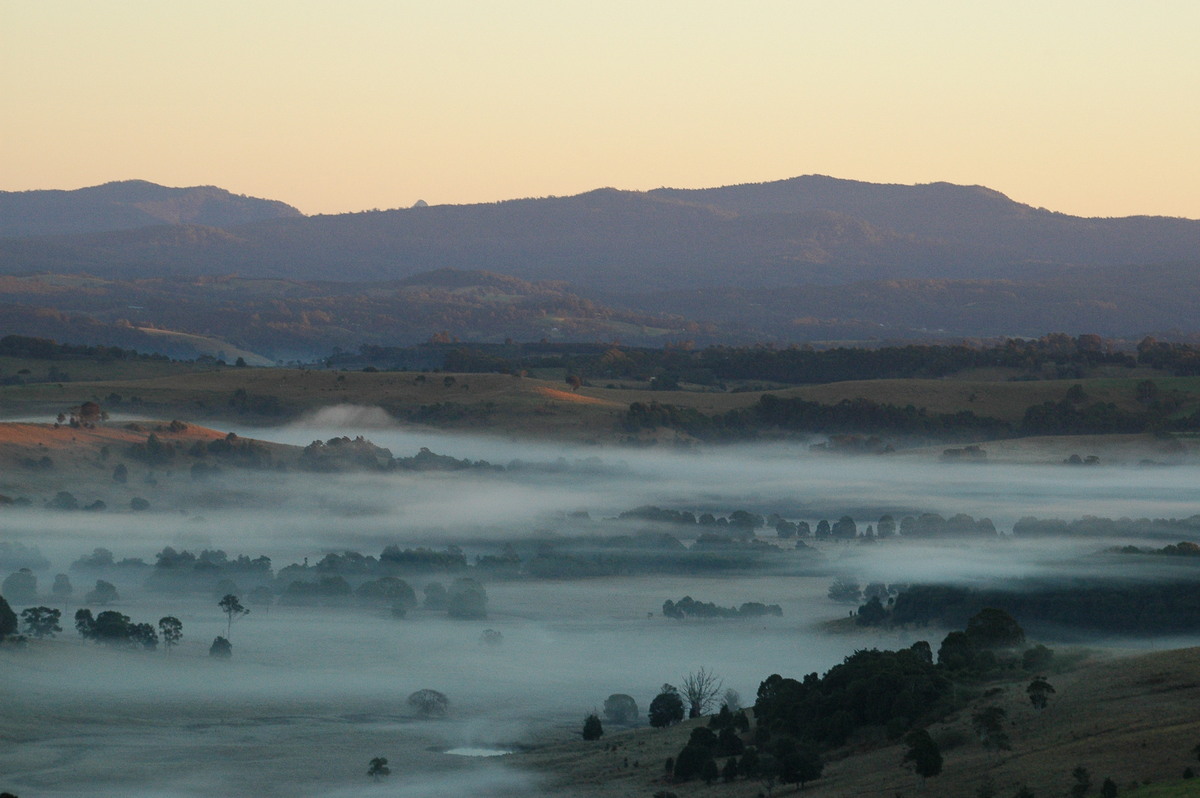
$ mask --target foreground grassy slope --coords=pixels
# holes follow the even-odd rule
[[[990,778],[997,796],[1010,797],[1024,784],[1037,796],[1069,795],[1073,771],[1078,765],[1090,770],[1095,795],[1103,778],[1112,778],[1123,795],[1158,798],[1200,794],[1200,781],[1180,782],[1185,767],[1200,766],[1191,750],[1200,740],[1200,718],[1194,709],[1200,699],[1200,648],[1135,655],[1115,653],[1099,655],[1068,672],[1047,675],[1057,692],[1046,710],[1034,710],[1023,692],[1028,679],[986,686],[986,692],[961,711],[929,729],[932,736],[942,744],[944,771],[919,790],[915,776],[903,767],[904,744],[861,738],[828,755],[824,777],[807,785],[801,794],[822,798],[838,796],[921,796],[956,798],[973,795]],[[537,770],[564,794],[599,797],[645,795],[668,789],[680,796],[748,798],[767,792],[758,781],[670,784],[663,777],[663,761],[678,754],[697,720],[667,730],[639,729],[608,733],[599,742],[569,742],[514,756],[513,764]],[[971,714],[982,706],[1002,706],[1008,714],[1007,730],[1012,750],[991,753],[978,742],[971,727]],[[798,794],[794,785],[775,788],[773,795]]]

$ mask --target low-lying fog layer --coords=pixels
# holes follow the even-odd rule
[[[424,447],[444,455],[527,467],[442,473],[280,474],[232,470],[204,487],[165,472],[146,490],[153,509],[145,513],[7,512],[0,540],[38,547],[51,567],[38,573],[41,602],[66,608],[60,638],[0,653],[0,740],[0,789],[31,795],[174,796],[229,795],[527,795],[548,791],[542,778],[501,759],[446,756],[455,747],[512,747],[576,738],[583,718],[612,693],[629,693],[643,714],[660,686],[706,666],[751,703],[759,682],[774,671],[793,676],[827,669],[858,647],[909,645],[914,633],[860,630],[829,634],[819,624],[848,613],[825,595],[833,574],[891,583],[1084,573],[1098,567],[1085,557],[1110,542],[1050,540],[822,546],[816,555],[788,551],[779,568],[720,576],[651,575],[565,580],[487,581],[488,619],[456,620],[422,609],[396,620],[387,610],[357,606],[257,608],[232,626],[233,659],[212,660],[207,647],[227,623],[212,597],[150,593],[134,578],[118,585],[123,597],[111,607],[139,622],[174,614],[184,622],[184,643],[171,653],[109,649],[80,641],[70,620],[90,582],[71,571],[77,592],[65,606],[47,595],[54,575],[97,546],[151,563],[162,547],[270,556],[275,569],[349,548],[377,557],[384,545],[461,545],[469,556],[498,553],[500,542],[552,535],[615,534],[635,529],[603,521],[640,505],[723,514],[739,509],[809,522],[851,514],[860,525],[924,511],[990,517],[1004,533],[1022,516],[1185,517],[1200,513],[1196,466],[1156,469],[1043,466],[954,466],[911,459],[827,457],[789,444],[679,452],[571,447],[332,424],[328,415],[313,424],[274,429],[236,428],[238,435],[297,444],[360,433],[402,458]],[[780,605],[783,617],[677,621],[661,616],[662,601],[687,595],[725,607],[756,601]],[[404,699],[421,687],[440,690],[451,699],[449,717],[424,721],[413,716]],[[387,756],[394,776],[376,785],[366,777],[368,761]],[[485,628],[502,633],[499,646],[480,641]],[[410,577],[414,587],[450,576]],[[172,489],[182,498],[177,509],[166,498]],[[935,649],[943,631],[928,630]]]

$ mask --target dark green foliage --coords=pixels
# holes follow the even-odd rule
[[[754,711],[759,727],[771,736],[782,735],[809,740],[821,745],[834,746],[844,743],[855,728],[868,725],[885,726],[896,717],[908,729],[925,717],[935,717],[947,707],[951,685],[945,675],[917,651],[912,648],[898,651],[859,650],[820,678],[810,673],[802,682],[773,675],[760,685]]]
[[[781,784],[798,783],[802,786],[809,781],[819,778],[823,771],[824,763],[816,747],[810,744],[802,743],[791,737],[785,736],[773,739],[771,743],[771,753],[774,759],[777,779]]]
[[[446,599],[446,610],[449,617],[460,619],[484,619],[487,615],[487,595],[482,585],[474,579],[466,578],[459,578],[453,583],[448,591]]]
[[[21,618],[26,633],[37,639],[52,637],[57,633],[62,631],[59,621],[61,617],[61,611],[43,606],[28,608],[22,611]],[[4,634],[0,632],[0,639]]]
[[[1074,782],[1071,787],[1070,792],[1072,798],[1082,798],[1089,792],[1091,785],[1091,777],[1089,771],[1082,766],[1077,766],[1072,772],[1072,778]]]
[[[721,772],[721,777],[724,782],[729,783],[735,781],[739,775],[739,767],[737,758],[731,756],[727,761]]]
[[[742,754],[745,748],[743,741],[732,725],[720,729],[717,735],[717,742],[715,751],[717,756],[734,756]]]
[[[701,775],[707,763],[713,761],[713,752],[711,747],[689,743],[679,752],[675,759],[673,773],[674,779],[678,781],[686,781]]]
[[[218,636],[214,640],[210,647],[209,653],[210,657],[220,659],[229,659],[232,655],[232,646],[229,640],[225,637]]]
[[[704,781],[706,785],[712,785],[720,776],[720,771],[716,762],[711,756],[703,762],[700,772],[700,778]]]
[[[387,758],[381,757],[375,757],[370,760],[367,775],[377,781],[389,775],[391,771],[389,767]]]
[[[408,696],[407,702],[421,717],[443,717],[447,714],[449,704],[447,696],[438,691],[426,688],[416,691]]]
[[[37,601],[37,578],[29,568],[22,568],[9,575],[0,586],[0,590],[10,600],[19,604],[29,604]]]
[[[1054,655],[1053,651],[1041,644],[1038,644],[1022,653],[1022,668],[1027,671],[1035,671],[1044,670],[1052,663]]]
[[[1118,794],[1118,789],[1116,783],[1110,778],[1107,776],[1101,786],[1100,793],[1101,798],[1117,798]]]
[[[873,596],[863,605],[859,609],[856,615],[856,624],[862,626],[878,626],[883,624],[887,620],[888,614],[881,601],[878,596]]]
[[[649,724],[653,727],[660,728],[676,724],[683,720],[685,708],[683,700],[678,691],[674,686],[668,684],[663,686],[660,692],[651,702],[648,713]]]
[[[936,743],[925,729],[916,729],[909,732],[905,739],[908,747],[903,758],[903,762],[912,762],[915,770],[922,781],[926,778],[940,774],[943,764],[942,756]]]
[[[9,604],[1,594],[0,596],[0,641],[4,640],[7,636],[15,635],[18,629],[18,620],[17,616]]]
[[[1044,677],[1038,676],[1033,679],[1029,684],[1026,689],[1027,694],[1032,704],[1035,708],[1040,710],[1045,708],[1048,703],[1048,697],[1056,692],[1054,688],[1046,681]]]
[[[1013,617],[1003,610],[989,607],[981,610],[967,621],[966,634],[975,648],[986,649],[1020,646],[1025,640],[1025,633]]]
[[[988,706],[976,711],[972,716],[972,726],[982,744],[990,750],[1009,750],[1011,746],[1007,734],[1004,730],[1004,723],[1007,718],[1007,713],[1003,708],[996,706]]]
[[[599,739],[604,733],[601,722],[598,716],[594,713],[588,715],[584,721],[582,731],[582,738],[587,741],[591,741]]]
[[[244,607],[237,596],[232,594],[226,594],[218,602],[218,606],[227,617],[227,639],[230,635],[232,623],[237,619],[245,615],[249,614],[250,610]]]
[[[158,643],[158,636],[153,626],[148,623],[131,623],[129,627],[128,634],[130,642],[135,645],[139,645],[148,650],[156,650]]]
[[[760,772],[761,760],[758,750],[754,747],[749,747],[746,750],[739,764],[739,770],[742,775],[747,778],[757,778]]]
[[[776,604],[767,605],[759,602],[747,602],[738,607],[721,607],[709,602],[697,602],[688,595],[676,602],[669,600],[665,601],[662,608],[662,614],[667,617],[682,619],[690,617],[709,618],[757,618],[767,616],[782,617],[782,608]]]
[[[1061,627],[1073,627],[1133,635],[1189,633],[1200,627],[1200,595],[1192,581],[1164,582],[1087,579],[1065,584],[1060,580],[1053,584],[1014,584],[1012,589],[975,590],[966,588],[928,585],[910,587],[899,594],[893,607],[892,621],[895,625],[936,623],[960,628],[969,617],[986,607],[1000,608],[1029,625],[1036,623]]]
[[[158,626],[164,646],[169,653],[171,648],[175,647],[181,640],[183,635],[182,628],[182,622],[177,618],[173,616],[165,616],[159,620]]]
[[[636,701],[631,696],[624,694],[613,694],[604,700],[603,711],[606,719],[613,723],[626,724],[636,722],[638,715],[638,707]]]

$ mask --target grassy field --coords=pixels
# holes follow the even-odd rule
[[[382,406],[402,421],[424,408],[447,404],[456,412],[424,413],[423,423],[507,434],[582,440],[624,438],[617,425],[629,403],[655,401],[694,408],[704,414],[722,413],[755,404],[765,391],[663,391],[591,385],[572,392],[561,380],[520,378],[508,375],[341,371],[235,367],[144,361],[120,361],[104,364],[81,361],[6,361],[0,361],[0,373],[11,375],[26,369],[33,378],[43,378],[52,367],[69,374],[70,380],[0,387],[0,403],[9,417],[61,410],[88,400],[101,402],[108,410],[187,418],[255,418],[260,422],[285,421],[327,406],[345,403]],[[1110,402],[1127,411],[1138,411],[1135,385],[1147,376],[1139,372],[1126,377],[1105,376],[1081,380],[1010,381],[1001,379],[867,380],[782,388],[768,393],[829,404],[862,397],[881,403],[924,408],[933,414],[965,411],[1010,422],[1019,421],[1029,406],[1062,399],[1073,385],[1082,385],[1089,402]],[[1157,377],[1160,389],[1181,392],[1181,414],[1200,408],[1200,378]]]

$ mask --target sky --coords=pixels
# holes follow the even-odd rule
[[[143,0],[0,0],[0,190],[68,189],[128,178],[176,186],[208,185],[289,202],[309,214],[371,209],[573,194],[604,186],[635,190],[758,182],[811,174],[887,183],[948,182],[985,185],[1031,205],[1084,216],[1155,214],[1200,218],[1200,59],[1194,50],[1200,7],[1194,0],[1123,1],[799,0],[604,0],[436,0],[236,0],[178,3]]]

